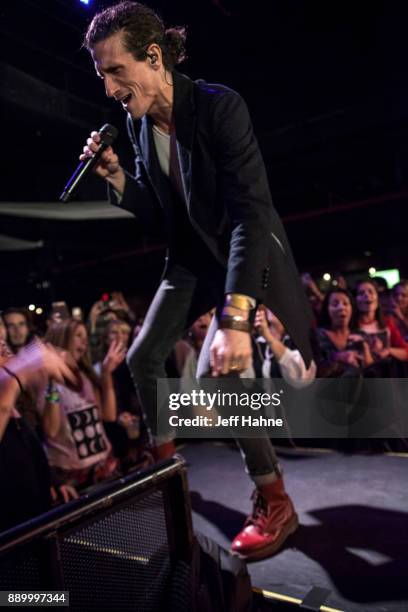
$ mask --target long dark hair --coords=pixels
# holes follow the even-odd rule
[[[350,329],[354,329],[356,325],[356,306],[355,301],[351,293],[346,289],[332,287],[334,288],[329,289],[324,298],[319,319],[319,326],[325,329],[332,329],[332,323],[329,312],[329,307],[330,297],[334,294],[342,294],[346,296],[349,300],[351,305],[352,311],[351,320],[350,318],[349,327]]]
[[[125,49],[133,55],[136,60],[141,61],[147,59],[147,48],[154,43],[158,44],[162,51],[164,68],[171,70],[186,58],[185,47],[186,31],[184,27],[174,27],[166,29],[162,20],[152,9],[139,3],[126,0],[103,10],[95,15],[86,32],[83,45],[89,50],[93,48],[95,44],[119,32],[123,32],[123,41]]]
[[[65,350],[69,349],[70,342],[79,326],[86,328],[83,322],[72,319],[67,319],[58,323],[52,324],[47,331],[44,338],[44,341],[61,348]],[[93,368],[88,348],[77,364],[80,371],[88,378],[89,378],[94,387],[99,390],[101,389],[101,384],[99,379]]]

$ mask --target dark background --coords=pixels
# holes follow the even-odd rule
[[[193,78],[223,83],[239,91],[248,103],[268,171],[274,203],[283,219],[301,271],[311,270],[317,278],[324,272],[342,270],[351,275],[364,275],[369,267],[399,267],[402,275],[408,275],[408,260],[405,247],[408,193],[408,145],[407,10],[400,2],[353,2],[298,0],[235,2],[231,0],[165,0],[146,3],[160,12],[167,24],[188,26],[188,60],[178,68]],[[108,120],[121,130],[116,148],[125,166],[132,168],[131,152],[126,138],[125,115],[117,104],[107,99],[87,52],[81,48],[82,34],[96,10],[114,2],[90,0],[88,7],[77,0],[22,0],[2,3],[0,11],[0,102],[2,141],[0,172],[1,202],[43,201],[57,203],[58,196],[74,167],[88,133]],[[163,242],[158,236],[146,236],[135,220],[66,222],[0,216],[0,234],[45,242],[42,249],[20,252],[0,251],[2,278],[1,306],[31,302],[44,303],[56,298],[87,306],[105,291],[124,290],[128,296],[149,296],[158,282],[163,260]],[[76,199],[84,201],[106,199],[104,183],[93,176]]]

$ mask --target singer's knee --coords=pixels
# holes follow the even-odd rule
[[[143,347],[134,344],[130,348],[126,356],[126,361],[131,373],[134,378],[138,378],[141,373],[143,369],[143,362],[147,359],[147,355],[144,354]]]
[[[126,357],[126,362],[134,380],[139,381],[159,375],[164,366],[165,359],[145,343],[139,343],[136,341],[130,348]]]

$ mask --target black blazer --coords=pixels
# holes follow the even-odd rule
[[[273,206],[264,165],[254,133],[246,105],[238,93],[222,85],[209,84],[201,80],[195,82],[174,70],[174,112],[178,151],[185,199],[191,224],[217,259],[226,269],[225,293],[240,293],[253,297],[268,306],[282,322],[308,365],[312,357],[310,342],[311,313],[282,224]],[[168,193],[163,184],[163,175],[158,167],[150,121],[146,116],[135,122],[128,116],[128,130],[136,158],[136,174],[132,177],[128,172],[123,196],[119,202],[111,189],[110,196],[112,202],[131,212],[148,227],[157,223],[159,208],[166,209],[165,203]]]

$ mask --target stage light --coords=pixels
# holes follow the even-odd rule
[[[31,311],[33,311],[37,308],[36,307],[34,304],[30,304],[28,308],[30,312]]]
[[[323,280],[327,281],[327,282],[331,280],[331,275],[329,273],[325,273],[323,276]]]
[[[370,276],[374,278],[376,277],[380,277],[385,279],[389,288],[393,287],[397,283],[401,280],[399,269],[388,269],[384,270],[377,270]]]
[[[90,0],[80,0],[81,3],[87,5],[88,5]]]
[[[37,315],[39,315],[43,314],[43,309],[41,307],[37,307],[35,311]]]
[[[368,271],[370,276],[374,276],[376,273],[377,272],[375,267],[370,267]]]

